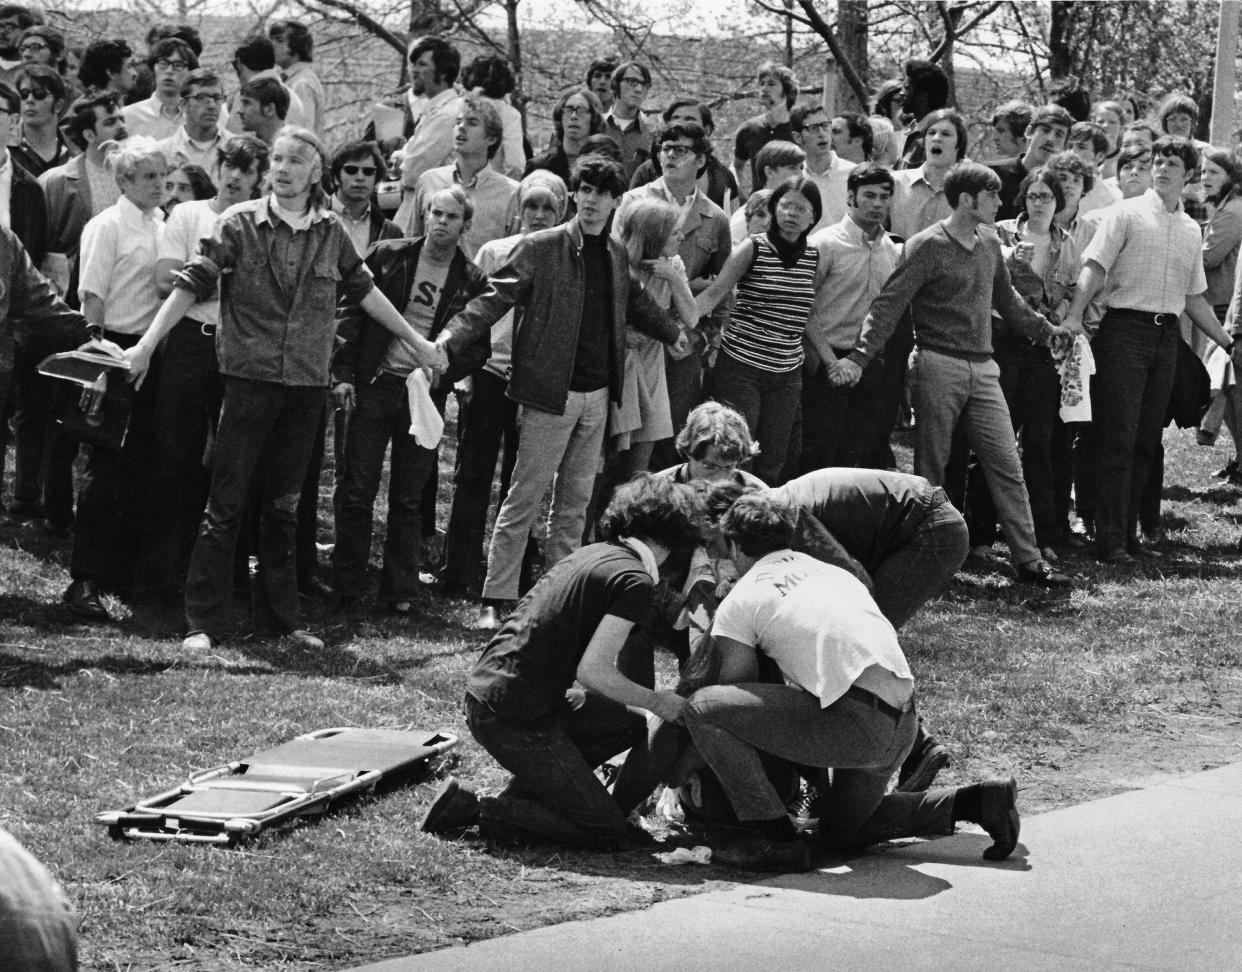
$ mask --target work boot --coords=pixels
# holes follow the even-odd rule
[[[950,756],[948,751],[936,738],[925,732],[920,721],[917,737],[909,755],[900,767],[896,789],[900,792],[923,792],[930,788],[939,772],[950,764]]]
[[[464,830],[479,823],[479,801],[475,794],[461,786],[454,777],[449,776],[441,784],[424,814],[419,828],[425,833],[441,834]]]

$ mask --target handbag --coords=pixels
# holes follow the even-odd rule
[[[38,365],[39,374],[68,383],[67,393],[62,396],[57,426],[67,434],[90,445],[113,450],[121,450],[126,439],[132,412],[133,390],[127,378],[128,362],[92,351],[75,351],[51,355]]]

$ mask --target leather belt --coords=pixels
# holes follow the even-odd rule
[[[877,695],[857,685],[851,685],[843,694],[873,707],[897,720],[914,709],[914,698],[913,694],[902,709],[894,706]]]

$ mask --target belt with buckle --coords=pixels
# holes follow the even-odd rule
[[[846,691],[844,695],[871,706],[895,719],[899,719],[914,708],[914,699],[913,694],[903,707],[899,708],[894,706],[877,695],[857,685],[852,685]]]
[[[1140,310],[1123,308],[1110,308],[1108,313],[1113,314],[1139,318],[1147,322],[1164,327],[1179,325],[1179,315],[1171,312],[1152,312]]]

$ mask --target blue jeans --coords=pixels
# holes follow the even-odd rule
[[[409,432],[410,418],[405,380],[395,375],[381,374],[372,382],[357,386],[355,405],[347,428],[343,471],[334,502],[336,513],[336,540],[333,555],[336,592],[343,597],[357,597],[364,593],[367,567],[371,550],[373,511],[389,443],[392,447],[388,499],[388,514],[379,597],[381,601],[412,601],[419,589],[419,544],[422,537],[422,490],[439,450],[422,448]],[[442,410],[443,397],[436,398],[437,404]]]
[[[927,600],[944,590],[964,561],[969,549],[968,531],[963,517],[950,503],[942,487],[934,487],[928,499],[926,515],[908,542],[890,553],[871,573],[876,604],[895,629],[900,629]]]
[[[226,375],[222,408],[214,453],[211,490],[188,573],[186,587],[186,629],[216,636],[224,628],[233,589],[233,556],[253,485],[259,484],[259,555],[261,567],[253,593],[256,625],[288,633],[300,626],[294,545],[298,502],[316,437],[321,428],[324,388],[317,386],[290,386]]]
[[[1091,381],[1094,435],[1098,458],[1095,497],[1096,544],[1101,554],[1123,548],[1136,536],[1140,499],[1152,468],[1160,453],[1162,434],[1174,381],[1179,337],[1176,327],[1163,327],[1135,315],[1109,309],[1092,346],[1097,370]]]
[[[754,474],[770,486],[783,484],[787,459],[798,452],[798,443],[794,441],[793,433],[801,399],[801,368],[785,372],[770,372],[742,363],[723,350],[719,353],[714,373],[714,393],[717,400],[734,408],[744,416],[753,437],[760,446],[760,452],[754,461]]]
[[[804,766],[826,770],[816,776],[820,838],[835,849],[852,850],[900,837],[945,835],[953,833],[953,789],[939,788],[920,793],[886,793],[889,781],[912,749],[919,719],[913,707],[899,718],[847,695],[823,709],[817,696],[794,686],[764,683],[709,686],[692,694],[684,710],[684,722],[696,747],[721,782],[740,821],[772,820],[785,814],[785,804],[773,786],[760,760],[760,750]]]
[[[618,704],[588,693],[586,705],[545,726],[533,726],[502,719],[472,696],[465,697],[467,723],[476,741],[513,777],[500,795],[480,798],[480,830],[490,836],[505,840],[551,840],[579,847],[595,847],[622,839],[626,830],[626,816],[594,772],[595,767],[643,739],[644,720]]]

